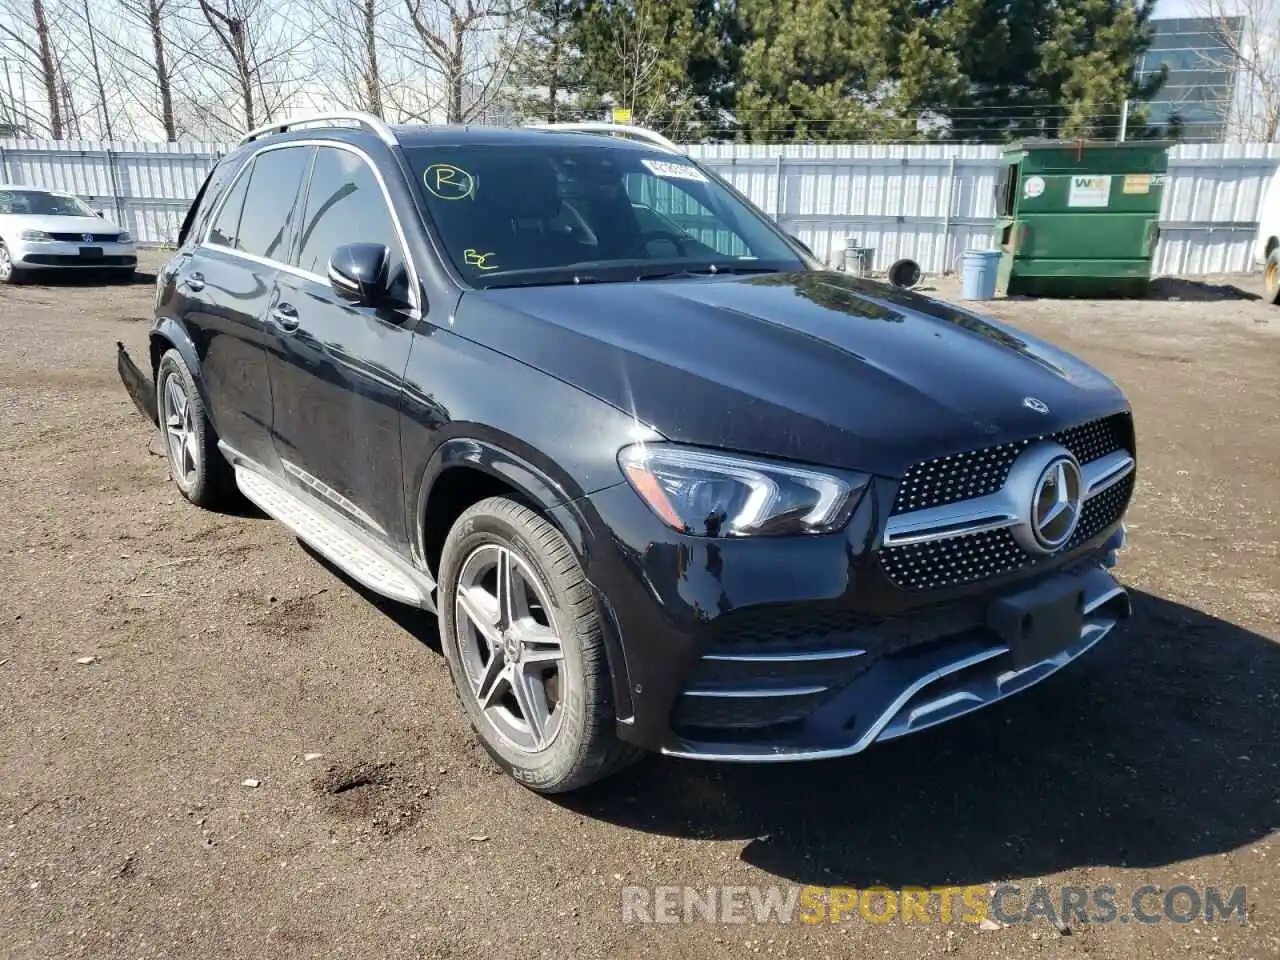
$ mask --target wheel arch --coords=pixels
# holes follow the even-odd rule
[[[456,436],[442,443],[430,458],[418,488],[411,538],[414,556],[438,582],[442,547],[457,517],[470,506],[491,496],[509,496],[536,511],[561,532],[582,564],[587,569],[592,537],[583,501],[573,496],[546,470],[492,440]],[[607,665],[610,675],[613,707],[618,720],[631,716],[632,710],[629,673],[613,609],[606,596],[593,584],[599,605]],[[437,604],[445,601],[438,595]]]
[[[427,463],[417,492],[412,533],[414,551],[432,575],[437,576],[441,549],[454,520],[469,506],[489,496],[510,495],[546,516],[568,540],[581,560],[587,551],[587,526],[570,493],[545,470],[494,441],[454,436],[440,445]]]
[[[159,389],[158,370],[161,359],[168,350],[176,349],[187,366],[214,430],[218,433],[218,425],[213,422],[212,408],[203,375],[199,354],[188,332],[179,321],[167,316],[158,319],[149,334],[150,367],[155,388]]]

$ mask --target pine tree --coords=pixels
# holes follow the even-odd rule
[[[998,0],[975,7],[968,36],[959,36],[956,48],[965,82],[948,109],[950,136],[960,139],[1010,139],[1026,137],[1116,136],[1123,101],[1150,99],[1164,81],[1161,73],[1140,84],[1133,83],[1134,66],[1151,41],[1151,0]],[[1130,115],[1130,131],[1141,130],[1143,117],[1140,107]],[[932,0],[931,11],[953,8],[956,0]]]
[[[613,106],[630,110],[634,122],[686,138],[702,136],[715,127],[715,112],[724,71],[721,48],[723,17],[712,0],[586,0],[579,13],[573,37],[582,58],[582,103],[585,108]]]
[[[574,95],[581,85],[582,62],[574,38],[575,24],[582,5],[581,0],[530,0],[526,6],[527,26],[511,56],[512,65],[509,86],[517,109],[523,118],[554,122],[575,115]]]
[[[955,98],[960,81],[959,60],[951,44],[961,32],[964,19],[982,0],[964,0],[930,17],[921,17],[913,0],[739,0],[738,17],[746,43],[741,58],[741,83],[733,107],[742,135],[751,140],[903,140],[925,135],[931,111]]]

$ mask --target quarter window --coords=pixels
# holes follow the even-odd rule
[[[246,171],[234,183],[218,213],[209,235],[209,243],[231,248],[235,248],[240,219],[248,186],[250,171]]]
[[[248,177],[248,188],[234,249],[260,257],[285,262],[289,259],[289,242],[295,204],[310,155],[310,148],[293,147],[270,150],[257,154]]]
[[[408,284],[403,255],[393,221],[380,185],[373,171],[361,157],[347,150],[321,147],[318,151],[313,169],[300,236],[297,267],[311,273],[325,277],[330,256],[338,246],[353,243],[383,244],[390,252],[389,274],[391,289],[404,302]]]

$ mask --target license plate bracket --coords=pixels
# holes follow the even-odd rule
[[[103,247],[87,247],[83,246],[79,248],[79,255],[83,258],[101,258],[103,255]]]
[[[1057,577],[1026,590],[997,599],[988,608],[987,625],[1008,647],[1015,668],[1026,667],[1057,654],[1079,640],[1083,627],[1084,592],[1076,578]]]

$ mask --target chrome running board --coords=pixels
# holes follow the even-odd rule
[[[232,460],[237,485],[244,496],[268,515],[282,523],[301,540],[358,582],[374,592],[393,600],[431,611],[435,609],[432,595],[436,585],[428,576],[323,507],[308,503],[276,481],[248,466],[244,459],[223,446],[224,453]]]

